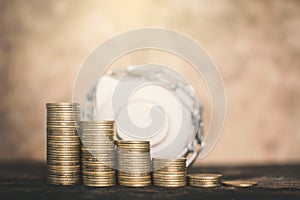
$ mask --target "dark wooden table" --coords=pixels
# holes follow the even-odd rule
[[[111,199],[140,199],[144,200],[149,199],[182,199],[186,200],[193,199],[247,199],[296,199],[300,200],[300,165],[251,166],[239,167],[206,167],[190,168],[188,172],[217,172],[223,174],[224,179],[248,179],[260,182],[257,186],[250,188],[236,188],[224,186],[208,189],[188,187],[174,189],[162,188],[153,186],[144,188],[130,188],[117,186],[109,188],[88,188],[80,185],[69,187],[52,186],[46,184],[46,166],[44,163],[28,162],[14,162],[6,163],[2,162],[0,165],[0,200],[15,199],[49,199],[53,200],[62,199]]]

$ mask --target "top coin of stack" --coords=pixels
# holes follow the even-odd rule
[[[117,143],[118,162],[118,179],[119,185],[131,187],[142,187],[151,185],[151,176],[150,172],[151,168],[150,151],[150,141],[127,141],[119,140],[115,142]]]
[[[186,160],[185,158],[181,158],[173,160],[171,159],[154,158],[152,159],[153,169],[153,183],[155,186],[168,187],[182,187],[186,186],[186,174],[187,176]]]
[[[81,123],[81,134],[82,144],[81,148],[82,152],[82,177],[84,186],[101,187],[105,187],[112,186],[116,185],[116,179],[114,167],[115,155],[114,142],[115,126],[114,121],[85,121]]]
[[[80,118],[80,109],[79,104],[75,103],[46,103],[47,113],[47,180],[49,184],[60,185],[72,185],[80,183],[80,141],[78,133],[78,125],[77,123]]]
[[[199,173],[201,174],[190,174],[189,177],[189,184],[190,186],[199,187],[207,187],[205,188],[212,187],[217,187],[221,185],[222,174],[208,174],[202,173],[204,174]]]

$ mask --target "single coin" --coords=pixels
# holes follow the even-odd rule
[[[186,158],[182,158],[172,159],[167,158],[169,159],[161,158],[155,158],[151,159],[155,162],[162,163],[171,163],[182,162],[186,162]]]
[[[75,102],[48,102],[50,103],[46,103],[46,107],[50,107],[61,106],[80,106],[80,104]]]
[[[191,179],[204,180],[210,180],[221,179],[222,177],[222,175],[221,174],[217,174],[203,173],[199,173],[195,174],[190,174],[187,176]]]
[[[254,186],[258,184],[259,183],[254,181],[240,180],[231,180],[229,181],[224,181],[221,183],[228,186],[239,187],[250,187]]]
[[[186,182],[183,181],[183,182],[174,183],[170,182],[154,182],[153,185],[161,187],[171,188],[184,187],[186,186]]]
[[[121,140],[116,140],[116,143],[119,145],[131,145],[135,144],[140,145],[148,145],[151,143],[148,141],[135,141]]]
[[[150,186],[151,184],[151,179],[150,181],[144,182],[133,182],[123,181],[119,181],[119,185],[123,186],[132,187],[143,187]]]
[[[213,188],[218,187],[221,185],[219,184],[201,184],[203,185],[191,184],[192,183],[188,184],[193,187],[197,187],[208,188]]]

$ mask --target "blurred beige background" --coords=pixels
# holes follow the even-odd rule
[[[0,160],[13,160],[18,159],[45,160],[45,103],[53,101],[70,101],[74,82],[82,62],[97,45],[117,33],[141,27],[163,27],[173,29],[188,35],[203,45],[219,68],[224,80],[227,97],[227,115],[223,133],[215,149],[205,160],[200,160],[197,164],[234,164],[285,163],[300,162],[300,14],[300,1],[286,0],[244,0],[204,0],[142,1],[138,0],[120,1],[37,1],[23,1],[0,0],[0,126],[1,130],[0,151]],[[138,52],[129,59],[122,58],[113,65],[136,64],[161,58],[163,63],[172,64],[181,62],[170,62],[168,55],[157,56],[157,53],[145,52],[148,57]],[[197,93],[205,105],[205,125],[209,124],[210,108],[208,95],[201,85]],[[182,72],[194,84],[202,80],[194,76],[192,72]]]

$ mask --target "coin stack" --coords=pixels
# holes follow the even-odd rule
[[[172,159],[154,158],[152,159],[153,169],[153,183],[155,186],[168,187],[182,187],[186,186],[186,174],[187,176],[186,160],[185,158],[181,158],[173,160]]]
[[[221,185],[222,174],[191,174],[189,176],[188,174],[189,180],[189,184],[190,186],[199,187],[206,187],[204,188],[213,187],[217,187]]]
[[[150,172],[151,168],[150,151],[150,141],[125,141],[119,140],[115,142],[117,143],[118,162],[118,181],[119,185],[123,186],[134,187],[142,187],[151,185],[151,176]]]
[[[114,121],[87,121],[81,122],[81,133],[82,145],[81,149],[82,155],[82,175],[83,185],[93,187],[107,187],[116,185],[116,173],[114,167],[115,156],[114,139],[115,129],[115,125]]]
[[[75,103],[46,103],[47,113],[47,180],[49,184],[58,185],[74,185],[80,183],[80,141],[78,133],[78,122],[80,118],[80,109],[79,104]]]

